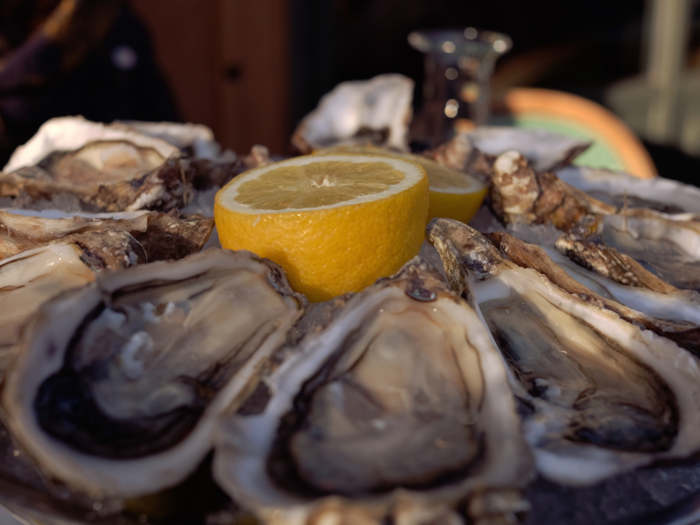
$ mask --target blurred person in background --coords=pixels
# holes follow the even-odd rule
[[[4,165],[14,149],[29,139],[43,122],[55,116],[81,115],[90,120],[110,122],[116,119],[159,120],[178,121],[178,113],[169,89],[155,64],[148,34],[123,0],[0,0],[0,166]]]

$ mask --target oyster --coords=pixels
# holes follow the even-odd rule
[[[676,288],[649,272],[629,257],[603,245],[580,240],[574,235],[564,234],[556,241],[556,250],[546,250],[552,259],[575,280],[597,291],[600,295],[611,298],[627,306],[657,319],[679,321],[700,326],[700,293],[694,290],[682,290]]]
[[[525,434],[535,453],[539,470],[547,478],[563,484],[588,484],[661,458],[684,458],[700,449],[700,435],[697,431],[700,405],[700,370],[697,359],[667,339],[622,320],[617,314],[565,291],[534,270],[521,268],[504,258],[488,240],[466,225],[447,219],[435,219],[428,226],[428,236],[438,250],[453,288],[460,292],[468,292],[469,280],[473,280],[473,292],[491,332],[511,370],[511,385],[525,408]]]
[[[700,222],[689,220],[684,215],[678,216],[667,215],[657,212],[645,212],[634,214],[632,209],[628,214],[609,215],[602,218],[597,232],[586,237],[590,239],[599,240],[607,246],[613,248],[637,261],[645,268],[668,283],[678,288],[700,291]]]
[[[591,146],[591,142],[537,129],[532,130],[507,127],[479,127],[469,132],[469,137],[476,148],[486,154],[496,157],[508,151],[516,150],[526,157],[537,172],[554,171],[568,165],[579,155]]]
[[[456,135],[453,139],[426,154],[441,164],[489,179],[495,158],[509,151],[518,151],[527,159],[536,171],[543,172],[560,169],[568,165],[581,153],[589,147],[590,143],[562,135],[550,133],[543,130],[529,130],[506,127],[480,127],[472,131]]]
[[[123,125],[141,134],[167,141],[195,159],[200,160],[206,160],[218,163],[229,163],[236,161],[236,155],[232,150],[221,151],[221,147],[215,140],[211,129],[201,124],[164,122],[130,121],[121,121]]]
[[[594,199],[582,191],[561,181],[553,172],[536,172],[530,165],[525,156],[516,151],[507,151],[497,158],[494,165],[490,194],[493,210],[500,219],[507,223],[544,224],[552,224],[561,230],[568,231],[588,214],[612,214],[618,212],[617,208]]]
[[[14,353],[21,327],[33,316],[42,304],[65,291],[94,281],[96,271],[125,268],[145,261],[145,254],[140,244],[127,232],[110,230],[102,232],[90,232],[68,236],[61,242],[28,250],[0,262],[0,347],[0,380]]]
[[[56,210],[42,213],[23,210],[0,210],[0,260],[37,246],[58,241],[67,236],[93,231],[110,230],[128,231],[144,248],[149,262],[164,260],[179,259],[191,253],[200,251],[211,235],[215,220],[197,215],[188,215],[182,216],[174,210],[168,214],[144,211],[109,214],[86,214],[78,216],[60,212]]]
[[[284,341],[287,331],[301,314],[305,299],[291,290],[280,267],[246,252],[211,250],[174,262],[159,262],[98,276],[94,284],[66,293],[45,305],[22,332],[18,353],[7,375],[1,401],[14,437],[46,473],[94,496],[128,497],[152,492],[178,483],[195,468],[211,448],[214,425],[221,410],[234,408],[256,383],[257,377],[270,354]]]
[[[87,211],[129,211],[143,209],[167,210],[185,205],[193,191],[185,170],[186,166],[180,163],[181,152],[177,148],[165,141],[135,132],[124,126],[98,124],[81,118],[63,117],[47,121],[30,141],[16,150],[0,175],[0,197],[15,196],[24,191],[34,199],[47,199],[59,194],[75,195]]]
[[[188,174],[196,190],[200,191],[215,187],[221,187],[238,174],[256,164],[254,151],[248,156],[240,158],[231,150],[221,151],[221,147],[215,140],[211,129],[201,124],[161,122],[125,121],[122,123],[139,133],[164,140],[175,146],[181,150],[190,169]]]
[[[676,288],[647,270],[640,264],[630,257],[600,243],[596,243],[584,240],[573,234],[563,234],[555,243],[557,250],[581,266],[597,273],[608,279],[623,285],[646,289],[663,294],[676,292]]]
[[[494,159],[493,156],[487,155],[477,149],[473,144],[469,134],[461,133],[456,135],[449,141],[432,150],[423,151],[424,155],[432,159],[439,164],[456,170],[465,172],[488,184],[490,182]]]
[[[322,147],[355,144],[364,145],[368,143],[408,152],[408,125],[412,116],[413,81],[405,76],[394,74],[383,74],[366,81],[350,81],[341,83],[330,92],[323,96],[316,109],[303,118],[292,136],[292,143],[300,152],[305,154]]]
[[[497,232],[486,235],[506,258],[523,268],[531,268],[545,275],[550,281],[566,291],[588,302],[616,313],[623,319],[670,339],[680,346],[700,357],[700,295],[694,292],[676,290],[660,292],[633,287],[633,291],[619,291],[620,286],[615,287],[615,283],[593,277],[593,289],[587,287],[591,279],[567,265],[566,260],[557,253],[548,252],[538,246],[528,244],[504,232]],[[668,288],[669,285],[650,274],[649,276]]]
[[[476,523],[509,516],[523,508],[519,492],[530,479],[531,461],[520,430],[503,365],[474,309],[450,292],[440,274],[416,258],[391,278],[379,280],[375,285],[349,299],[323,331],[307,336],[272,375],[265,379],[265,402],[242,414],[230,413],[222,426],[215,454],[214,475],[219,484],[237,501],[268,523],[320,523],[326,520],[363,523],[382,523],[388,519],[400,523],[425,523],[452,515],[455,505],[471,496],[467,512]]]
[[[577,188],[602,201],[620,208],[646,208],[667,213],[700,213],[700,188],[661,177],[655,177],[651,179],[643,179],[620,172],[611,171],[603,169],[578,166],[569,166],[556,172],[557,176],[563,181]]]
[[[700,222],[694,214],[668,214],[644,208],[620,210],[615,206],[600,201],[561,180],[553,173],[536,173],[519,152],[511,151],[499,156],[495,163],[490,194],[493,209],[497,216],[506,223],[521,224],[551,224],[561,230],[575,234],[578,240],[602,244],[627,256],[626,271],[646,280],[629,260],[634,259],[645,269],[676,288],[700,290]]]

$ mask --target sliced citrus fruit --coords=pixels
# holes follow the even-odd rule
[[[293,287],[314,302],[326,300],[349,291],[360,291],[380,277],[390,275],[418,253],[423,240],[429,202],[427,177],[424,169],[418,164],[398,158],[354,155],[331,155],[298,157],[249,171],[235,178],[217,193],[214,212],[217,229],[223,248],[246,249],[276,262],[284,268]]]
[[[430,203],[428,221],[436,217],[450,218],[466,223],[476,214],[486,195],[488,188],[485,184],[469,175],[441,165],[424,156],[394,151],[372,146],[339,146],[318,150],[313,154],[355,154],[391,156],[417,162],[425,168],[428,176],[430,191]]]

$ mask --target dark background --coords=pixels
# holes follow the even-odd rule
[[[267,145],[273,153],[285,153],[295,124],[318,103],[319,98],[343,80],[365,79],[386,72],[403,73],[416,81],[414,106],[420,112],[423,57],[406,43],[408,33],[416,29],[469,26],[506,33],[513,38],[513,49],[498,62],[492,85],[496,90],[514,86],[544,87],[574,93],[603,104],[605,90],[615,82],[642,74],[645,62],[645,14],[652,3],[641,0],[105,0],[82,0],[83,4],[116,2],[121,10],[106,34],[73,70],[55,73],[49,82],[22,90],[3,90],[3,67],[32,35],[32,24],[60,4],[62,0],[0,0],[0,113],[8,135],[3,146],[6,152],[28,139],[40,123],[54,115],[81,114],[95,120],[129,119],[190,121],[209,125],[222,145],[243,154],[255,143]],[[663,176],[686,175],[691,183],[700,171],[700,161],[670,144],[644,143]],[[689,71],[700,67],[700,2],[693,1],[687,65]],[[139,60],[133,68],[116,67],[113,56],[119,45],[135,50]],[[23,98],[20,112],[11,107],[18,95]]]

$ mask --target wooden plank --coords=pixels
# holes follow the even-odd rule
[[[219,133],[217,115],[217,80],[219,83],[218,44],[217,0],[130,0],[134,10],[148,28],[152,39],[157,61],[172,90],[182,117],[186,120],[211,126],[217,136]]]
[[[221,91],[221,133],[219,139],[239,152],[247,152],[253,144],[262,144],[268,147],[272,153],[284,153],[289,143],[289,27],[288,0],[219,0],[220,9],[221,55],[225,76]]]

